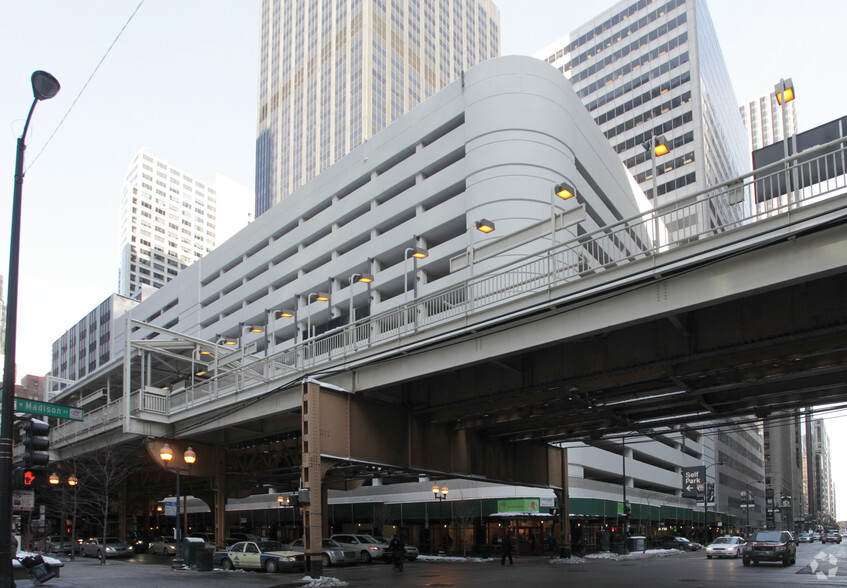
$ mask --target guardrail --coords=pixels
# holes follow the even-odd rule
[[[143,394],[138,412],[171,415],[266,384],[272,380],[293,379],[329,361],[349,358],[363,351],[388,342],[398,342],[412,334],[468,316],[476,312],[567,284],[588,275],[596,274],[732,230],[828,196],[847,187],[847,139],[839,139],[645,213],[601,228],[593,232],[547,248],[524,260],[508,264],[433,294],[422,296],[389,311],[374,315],[307,340],[255,362],[242,365],[165,397]],[[96,411],[85,415],[88,422]]]

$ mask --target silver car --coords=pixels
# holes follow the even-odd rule
[[[130,557],[133,553],[131,547],[125,542],[121,541],[116,537],[106,537],[105,543],[101,538],[90,537],[83,542],[80,549],[83,556],[88,557]]]
[[[363,534],[335,534],[329,538],[339,543],[346,549],[355,551],[361,563],[369,563],[373,560],[384,560],[386,555],[381,543],[369,535]]]
[[[331,539],[322,539],[322,565],[326,567],[338,565],[349,565],[356,564],[359,560],[359,556],[355,550],[345,548],[337,542]],[[303,539],[298,539],[291,543],[290,548],[292,551],[305,552]]]
[[[742,547],[745,543],[741,537],[728,536],[724,536],[718,538],[706,547],[706,555],[708,560],[714,557],[724,557],[737,558],[740,556]]]
[[[150,544],[149,550],[152,554],[169,555],[175,555],[176,551],[176,540],[172,537],[160,536]]]

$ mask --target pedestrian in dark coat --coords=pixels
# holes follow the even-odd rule
[[[513,538],[510,532],[504,538],[502,546],[502,550],[501,565],[505,565],[505,560],[508,555],[510,565],[513,565],[512,553],[513,547]]]
[[[398,572],[402,572],[405,558],[405,544],[399,539],[398,535],[394,535],[389,545],[389,551],[391,552],[393,565],[393,569]]]

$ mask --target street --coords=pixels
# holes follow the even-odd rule
[[[352,587],[441,586],[476,588],[510,587],[521,584],[527,586],[555,586],[571,584],[594,588],[626,586],[630,588],[679,585],[683,586],[765,588],[776,586],[847,586],[847,544],[799,544],[796,565],[784,567],[778,563],[744,567],[739,559],[706,559],[704,551],[638,559],[586,559],[584,563],[557,565],[545,557],[517,557],[513,566],[501,566],[499,560],[454,562],[420,560],[406,564],[404,573],[395,573],[390,565],[379,563],[327,569],[325,575],[337,578]],[[301,573],[268,574],[253,572],[216,570],[211,572],[174,571],[169,568],[170,558],[144,554],[127,560],[110,560],[105,568],[92,559],[78,559],[74,562],[66,562],[60,578],[49,581],[48,586],[75,588],[154,588],[176,586],[183,588],[210,588],[216,586],[254,586],[268,588],[303,585]],[[18,581],[18,586],[26,586],[25,581]]]

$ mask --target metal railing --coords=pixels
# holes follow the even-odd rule
[[[385,312],[371,316],[312,338],[252,363],[247,363],[165,397],[141,393],[140,405],[133,404],[133,412],[172,415],[237,394],[266,386],[268,382],[297,378],[330,361],[350,358],[365,350],[391,342],[398,342],[414,334],[467,317],[478,312],[557,288],[590,275],[594,275],[720,234],[790,210],[847,189],[847,139],[841,139],[805,151],[795,156],[639,215],[603,227],[593,232],[547,248],[524,260],[508,264],[438,292],[423,296]],[[97,411],[85,415],[87,422]]]

